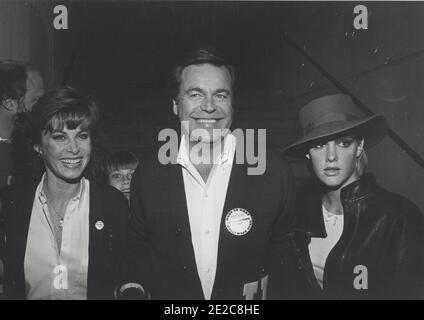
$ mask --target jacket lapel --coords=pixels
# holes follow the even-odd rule
[[[247,166],[243,164],[236,164],[235,158],[234,158],[225,200],[221,217],[220,228],[220,233],[218,245],[217,262],[217,266],[215,279],[211,297],[214,298],[219,297],[219,293],[215,290],[223,283],[226,272],[223,266],[227,264],[224,261],[227,255],[225,251],[226,248],[225,243],[225,236],[224,232],[226,232],[225,222],[225,218],[228,212],[241,204],[240,198],[245,194],[244,189],[246,185],[245,181]]]
[[[17,202],[18,198],[14,199],[15,203],[14,203],[18,208],[17,212],[22,213],[21,219],[16,226],[17,230],[17,234],[22,235],[20,243],[22,246],[22,244],[26,247],[27,240],[29,228],[31,217],[32,209],[35,197],[36,185],[32,186],[22,193],[22,197]],[[24,253],[26,248],[23,249]]]
[[[327,236],[321,208],[322,208],[322,191],[317,187],[312,188],[314,189],[308,188],[304,192],[298,193],[297,200],[298,205],[297,210],[298,219],[296,223],[296,229],[306,233],[309,237],[313,237],[324,238]]]
[[[10,199],[10,209],[9,214],[14,215],[8,218],[8,223],[6,240],[9,246],[7,256],[10,260],[8,264],[11,275],[10,278],[16,280],[12,285],[13,286],[11,296],[14,299],[25,299],[25,286],[24,263],[30,222],[35,192],[37,185],[32,185],[23,189],[16,189],[16,193],[12,193]]]
[[[184,183],[181,166],[176,164],[177,165],[168,165],[168,180],[164,181],[165,190],[165,194],[171,194],[170,209],[174,228],[177,235],[179,235],[177,238],[178,243],[176,247],[177,251],[176,254],[183,263],[186,263],[192,279],[195,279],[195,286],[193,290],[193,294],[198,297],[202,297],[204,299],[203,291],[197,269],[193,245],[192,242],[190,225],[186,200],[185,188]]]
[[[92,290],[98,287],[99,274],[101,274],[102,257],[104,256],[103,244],[104,240],[104,230],[97,230],[95,222],[102,221],[107,228],[107,223],[104,222],[102,202],[97,191],[97,189],[94,183],[90,183],[90,189],[89,196],[90,194],[89,207],[89,252],[88,273],[87,294],[87,298],[90,299],[98,294]]]

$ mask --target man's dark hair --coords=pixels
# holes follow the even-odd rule
[[[210,49],[205,49],[197,49],[189,52],[185,55],[183,57],[176,67],[175,67],[171,76],[171,92],[174,99],[178,96],[181,82],[181,76],[183,71],[185,67],[192,65],[196,65],[209,64],[219,67],[225,67],[228,71],[230,75],[232,88],[234,88],[235,79],[235,75],[234,68],[228,61],[216,52]]]
[[[25,95],[26,91],[27,70],[25,65],[15,61],[8,60],[4,61],[0,61],[0,103],[8,99],[19,100]]]

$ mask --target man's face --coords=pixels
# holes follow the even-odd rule
[[[233,105],[232,107],[233,96],[231,78],[230,74],[227,68],[223,67],[217,67],[210,64],[203,64],[201,65],[191,65],[184,68],[181,77],[181,81],[178,98],[174,102],[174,112],[183,123],[184,128],[190,135],[191,140],[201,141],[204,143],[215,143],[228,133],[233,117]],[[185,128],[188,123],[189,128]]]
[[[40,73],[36,71],[28,71],[27,74],[26,86],[27,88],[25,95],[21,98],[20,105],[21,112],[29,112],[37,101],[44,93],[44,85],[43,80]]]

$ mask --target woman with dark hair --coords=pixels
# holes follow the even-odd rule
[[[368,161],[364,148],[373,146],[384,137],[387,127],[385,119],[381,116],[364,117],[360,113],[350,97],[342,94],[335,94],[319,98],[309,103],[300,110],[300,119],[304,135],[303,138],[286,148],[285,153],[289,156],[308,159],[310,167],[315,177],[315,183],[302,189],[298,194],[296,210],[297,222],[295,231],[289,234],[289,245],[294,263],[293,268],[299,271],[300,276],[292,286],[297,298],[370,299],[379,298],[418,298],[424,296],[423,288],[424,268],[423,260],[424,228],[423,217],[417,207],[410,201],[398,194],[392,193],[380,187],[371,173],[364,173]]]
[[[107,186],[99,187],[83,176],[91,157],[98,116],[97,106],[91,99],[68,87],[62,87],[48,93],[40,99],[25,119],[28,143],[43,161],[45,166],[45,171],[40,181],[33,185],[11,188],[4,195],[4,209],[6,218],[5,295],[6,299],[113,299],[120,271],[121,255],[124,250],[124,240],[128,207],[125,198],[113,188]]]

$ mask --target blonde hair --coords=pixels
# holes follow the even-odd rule
[[[356,163],[356,172],[358,177],[361,177],[364,173],[368,164],[368,158],[366,154],[364,149],[363,149],[360,156],[357,158]]]

